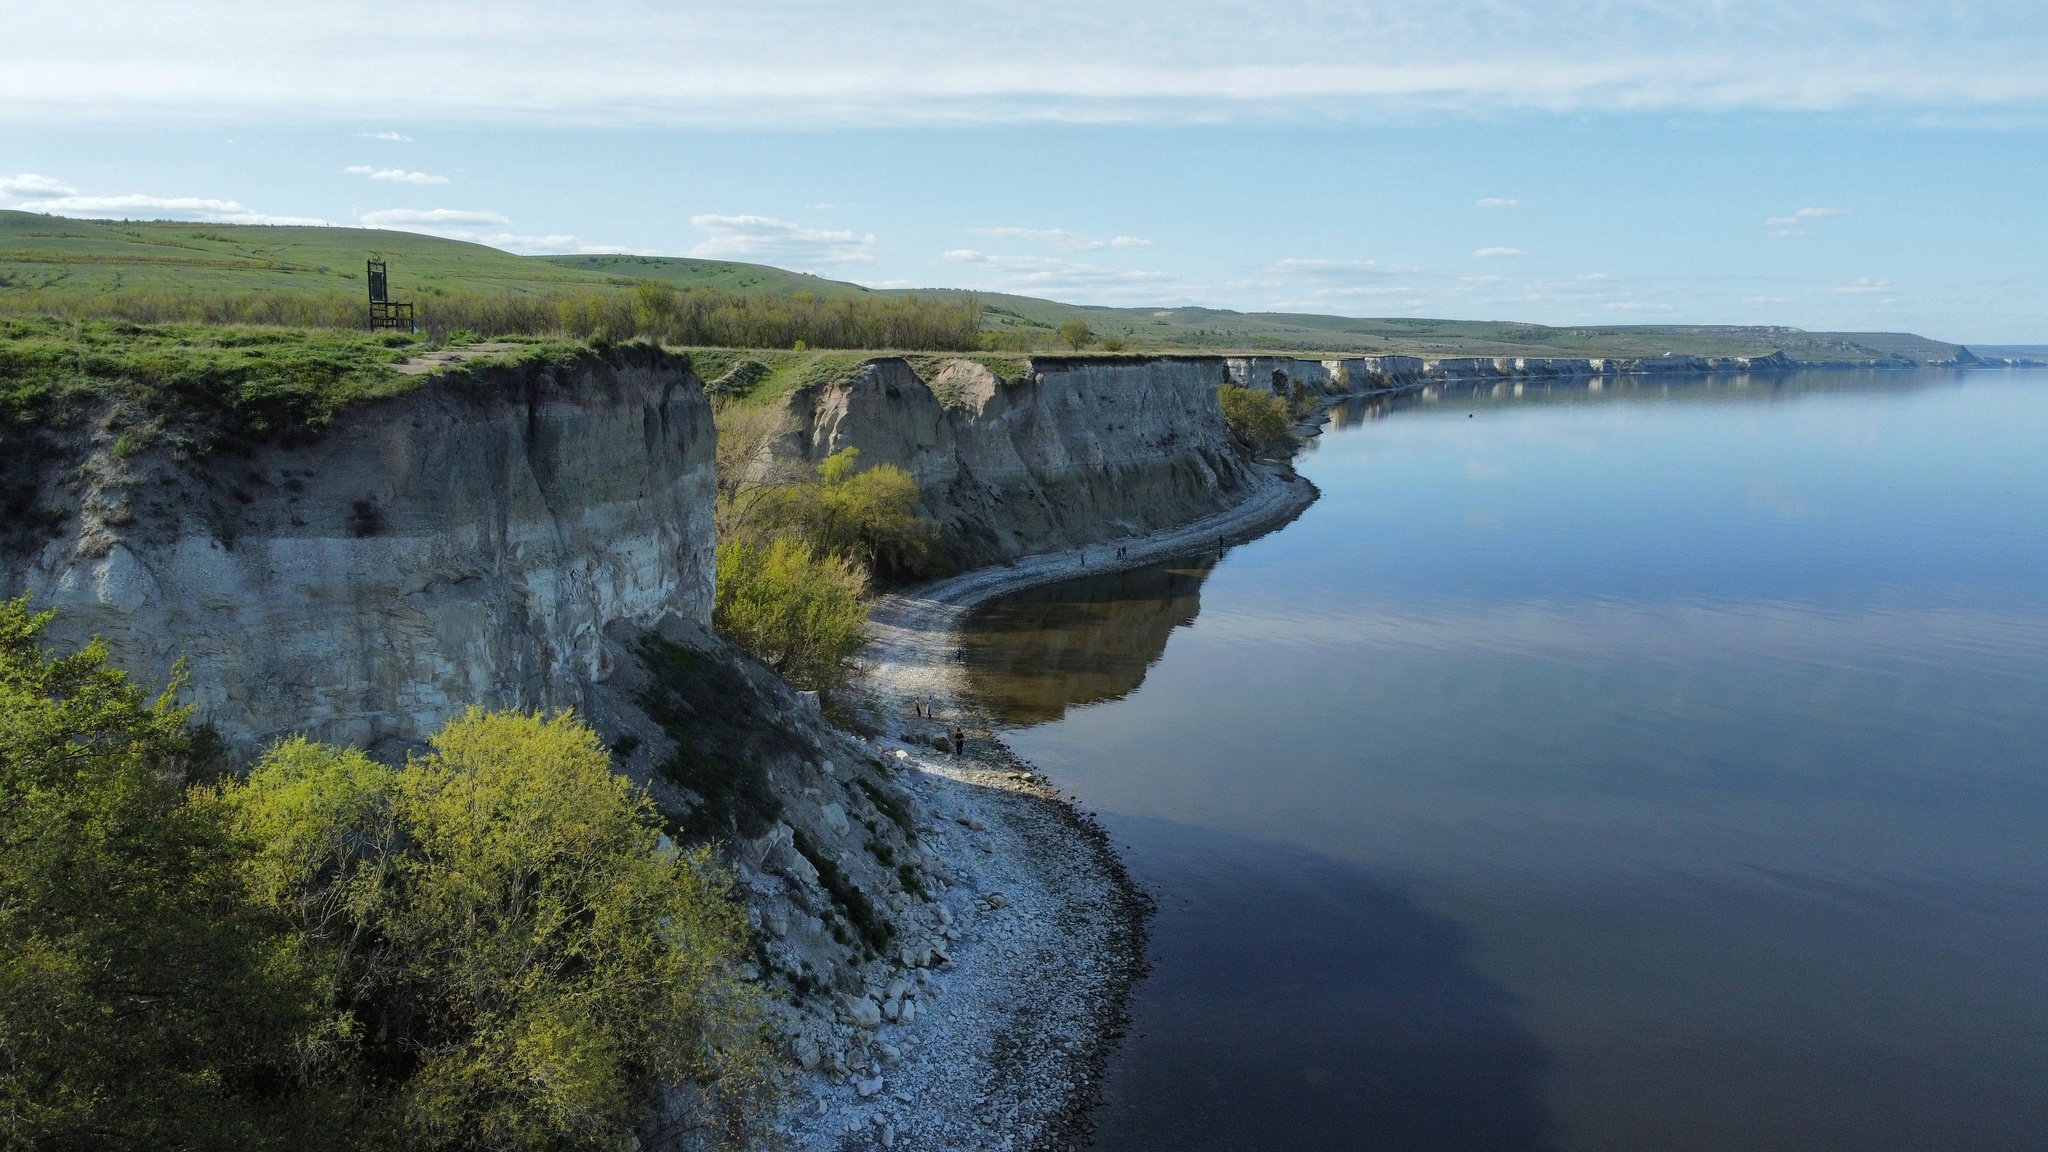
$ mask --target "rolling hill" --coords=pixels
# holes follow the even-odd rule
[[[364,258],[379,254],[390,261],[397,295],[502,294],[541,296],[624,290],[641,280],[753,293],[884,296],[897,293],[751,263],[626,255],[519,256],[478,244],[389,230],[82,220],[0,210],[0,306],[128,292],[226,293],[268,291],[362,293]],[[1114,308],[1077,305],[1023,296],[981,292],[986,328],[1051,348],[1059,324],[1080,317],[1098,333],[1122,335],[1133,350],[1396,353],[1426,356],[1756,356],[1778,351],[1799,360],[1873,359],[1894,354],[1923,362],[1950,359],[1958,346],[1911,334],[1811,332],[1793,328],[1683,325],[1559,327],[1510,322],[1240,312],[1205,308]]]

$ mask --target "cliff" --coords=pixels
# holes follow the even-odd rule
[[[1009,561],[1023,555],[1117,539],[1181,524],[1239,503],[1262,482],[1225,427],[1216,393],[1226,366],[1214,357],[1034,357],[1011,379],[972,359],[945,359],[927,368],[929,381],[902,358],[869,360],[848,378],[795,390],[785,400],[785,428],[755,467],[764,475],[778,468],[809,467],[847,446],[860,449],[862,464],[896,463],[917,478],[926,507],[962,568]]]
[[[147,683],[164,683],[179,659],[187,661],[199,714],[237,750],[250,753],[287,731],[379,749],[417,742],[468,704],[550,709],[583,704],[583,686],[609,672],[602,632],[618,620],[648,626],[667,613],[708,625],[712,590],[713,431],[709,407],[684,363],[642,350],[580,357],[568,363],[480,367],[432,379],[411,393],[346,409],[321,435],[202,456],[164,451],[117,454],[105,423],[82,427],[40,480],[47,489],[86,477],[72,514],[42,547],[5,555],[5,588],[60,611],[52,637],[60,644],[104,636],[118,661]]]

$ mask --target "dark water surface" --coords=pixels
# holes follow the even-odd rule
[[[1892,374],[1470,393],[1351,410],[1300,463],[1325,495],[1299,522],[1223,558],[1037,590],[990,606],[969,627],[970,678],[1020,752],[1102,812],[1139,876],[1159,897],[1155,961],[1097,1119],[1104,1149],[2048,1149],[2048,374]]]

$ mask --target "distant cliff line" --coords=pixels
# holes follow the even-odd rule
[[[1706,357],[1671,355],[1632,358],[1496,357],[1457,357],[1429,358],[1395,355],[1311,359],[1287,356],[1222,357],[1234,383],[1246,386],[1299,384],[1328,396],[1437,382],[1500,379],[1571,380],[1626,376],[1670,376],[1734,373],[1780,374],[1798,371],[1999,368],[2048,368],[2048,361],[1979,357],[1963,347],[1955,357],[1937,361],[1921,361],[1898,355],[1856,360],[1797,360],[1780,352],[1754,357]]]

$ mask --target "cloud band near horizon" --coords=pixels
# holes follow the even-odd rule
[[[985,3],[962,10],[933,0],[887,0],[856,6],[801,0],[766,6],[599,1],[569,10],[525,0],[418,3],[407,10],[413,36],[389,38],[376,8],[357,0],[310,9],[237,0],[200,0],[173,8],[130,0],[79,0],[15,12],[0,57],[0,115],[18,120],[170,118],[267,122],[407,116],[407,122],[787,124],[1032,121],[1205,122],[1221,118],[1373,115],[1397,109],[1533,108],[1563,111],[1673,109],[2040,109],[2048,103],[2048,7],[2015,0],[1957,0],[1937,7],[1910,0],[1727,0],[1711,6],[1628,0],[1590,6],[1519,0],[1305,0],[1255,7],[1228,0],[1154,0],[1112,8],[1061,0],[1026,7]]]

